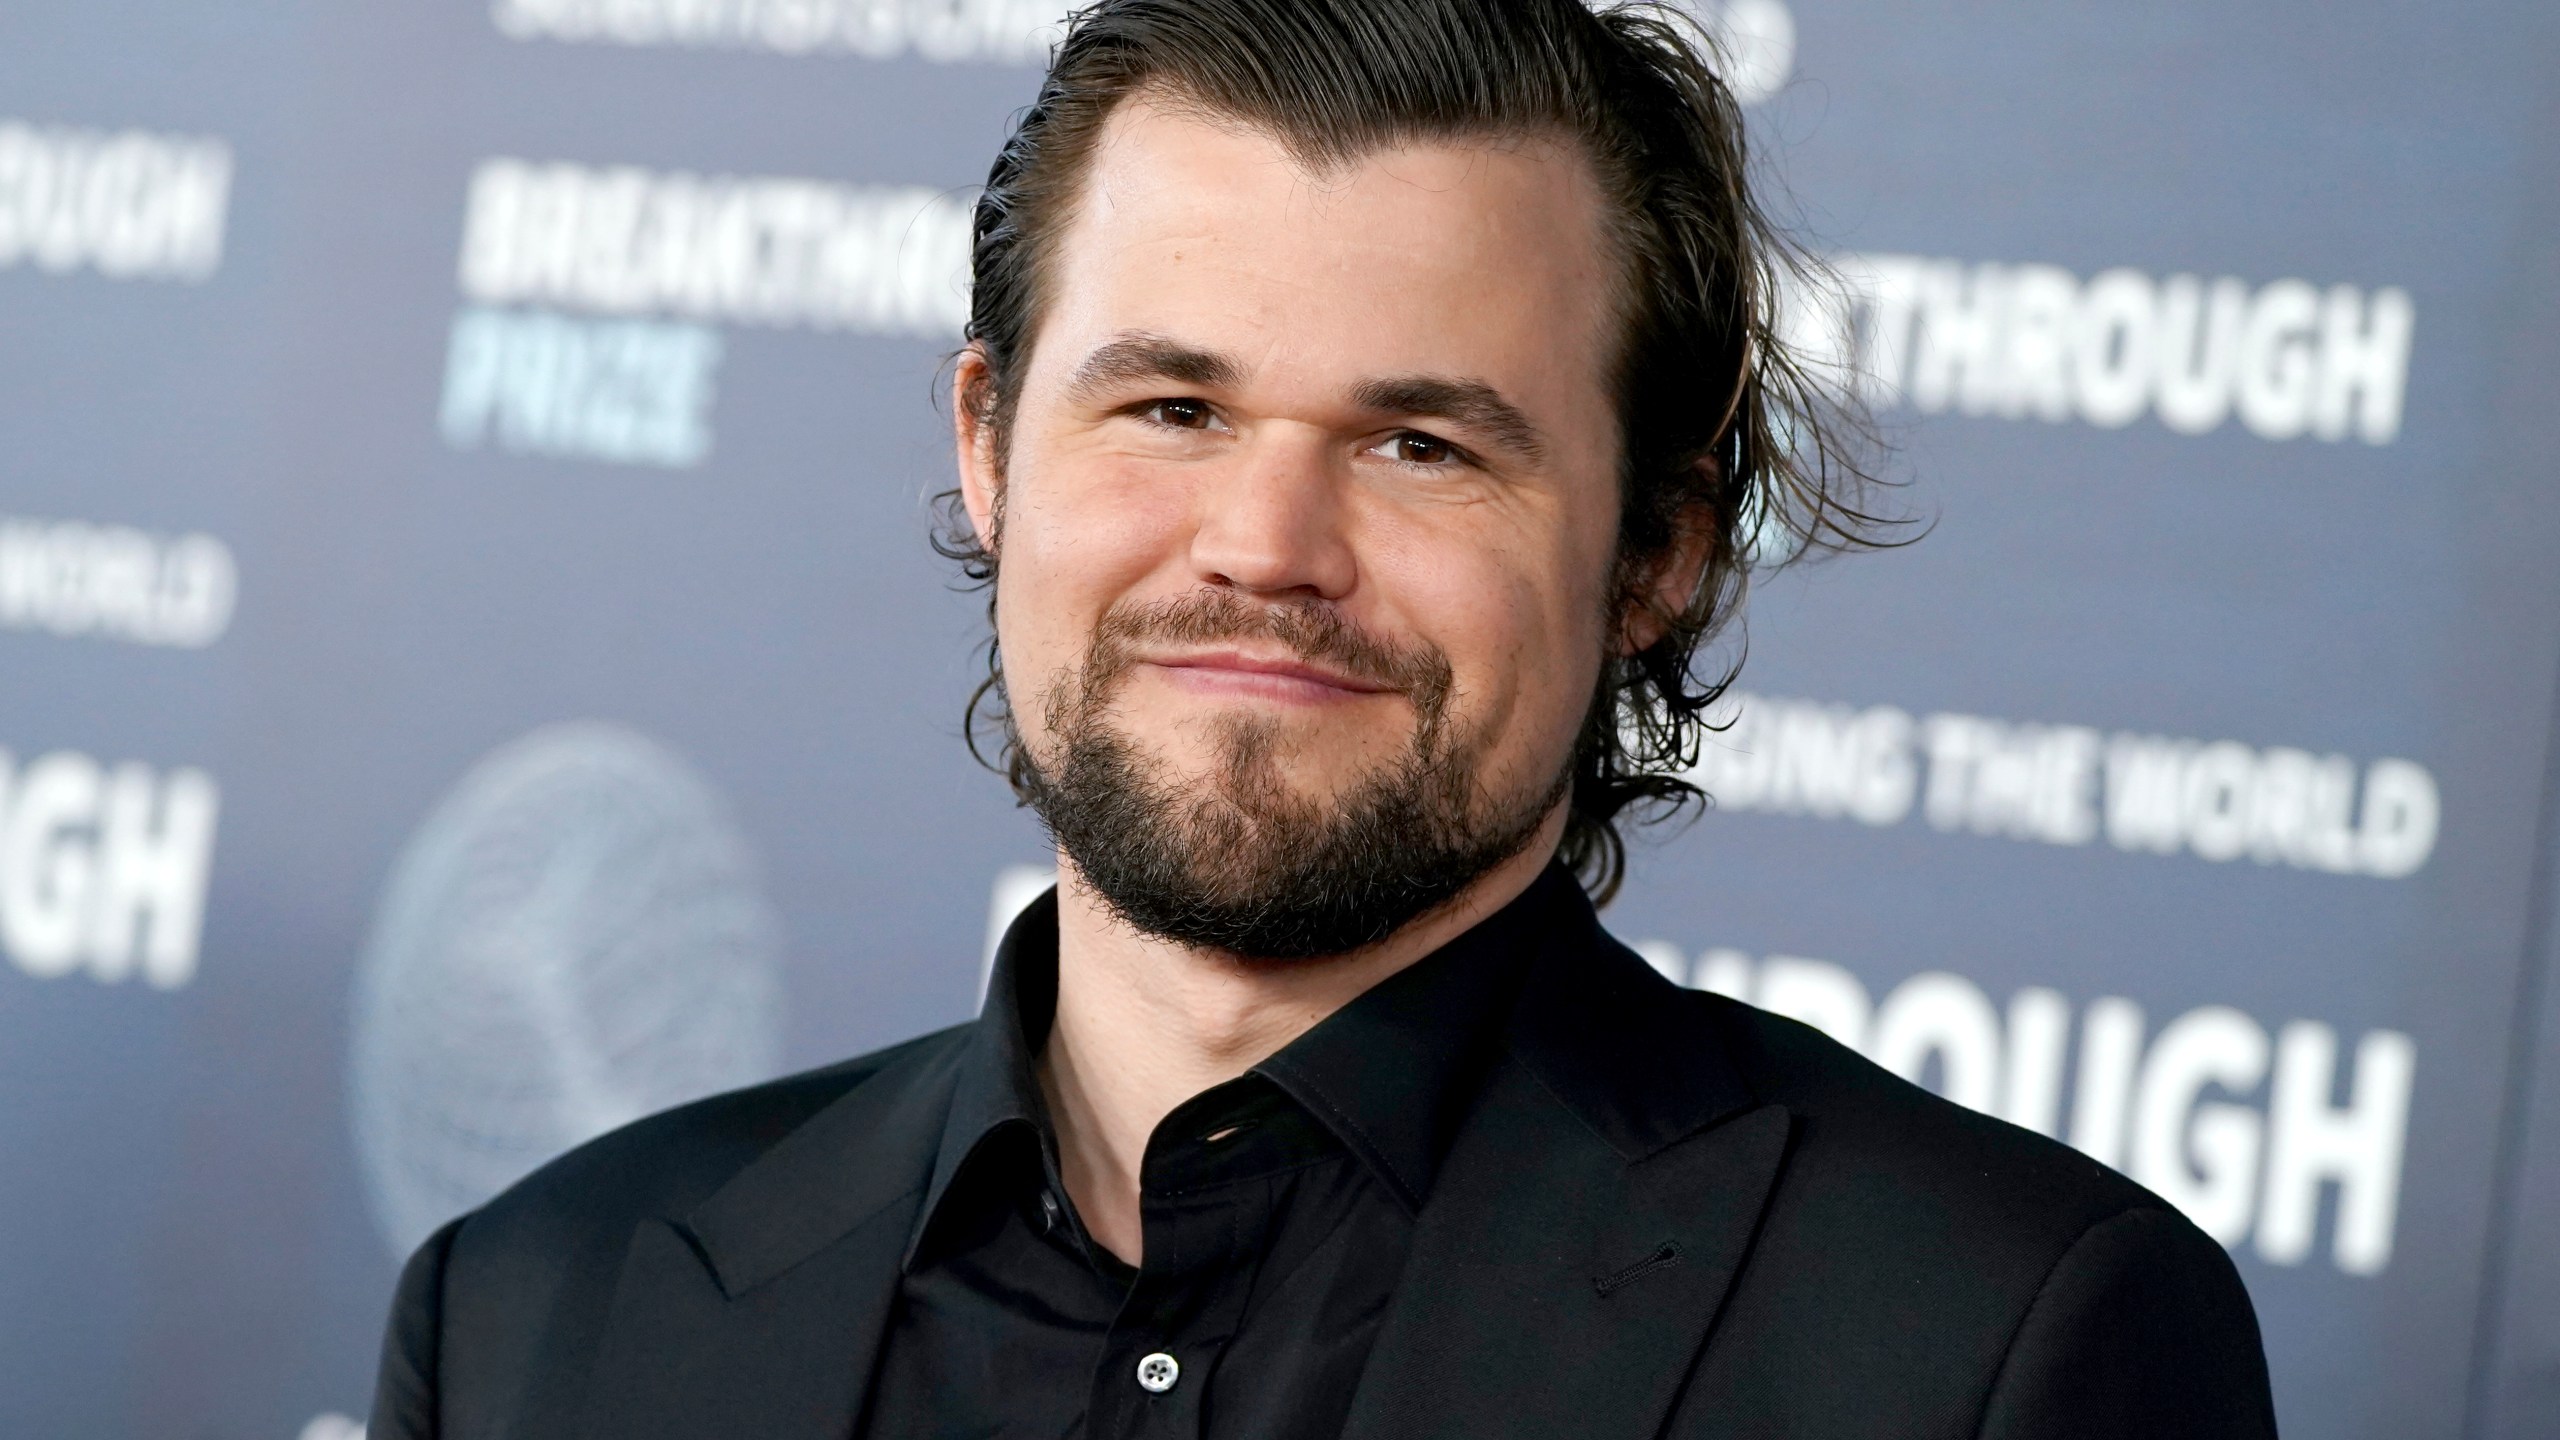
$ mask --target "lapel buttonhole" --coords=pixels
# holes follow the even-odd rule
[[[1621,1288],[1646,1275],[1675,1263],[1680,1259],[1680,1253],[1676,1244],[1666,1241],[1645,1258],[1612,1274],[1594,1278],[1592,1282],[1596,1292],[1604,1298]]]

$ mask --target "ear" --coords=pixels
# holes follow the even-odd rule
[[[1672,541],[1650,563],[1629,598],[1621,627],[1621,655],[1634,655],[1661,640],[1692,607],[1707,566],[1722,542],[1712,507],[1700,501],[1685,507],[1675,520]]]
[[[951,402],[961,497],[978,544],[990,555],[996,553],[1003,485],[1002,465],[996,436],[988,418],[994,378],[982,348],[973,342],[961,352],[954,366]]]

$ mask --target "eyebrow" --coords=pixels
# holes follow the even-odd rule
[[[1126,332],[1097,347],[1080,362],[1067,383],[1069,394],[1087,401],[1136,380],[1167,380],[1209,388],[1233,388],[1242,380],[1242,367],[1229,356],[1190,347],[1163,336],[1145,332]]]
[[[1545,454],[1544,436],[1525,414],[1490,385],[1476,380],[1426,375],[1377,378],[1362,382],[1353,391],[1355,401],[1366,409],[1393,414],[1449,420],[1477,431],[1522,459],[1535,461]]]

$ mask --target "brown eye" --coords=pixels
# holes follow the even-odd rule
[[[1150,409],[1150,417],[1158,423],[1176,428],[1191,429],[1205,428],[1211,420],[1211,412],[1208,406],[1196,400],[1175,399],[1156,402]]]
[[[1430,436],[1416,433],[1408,433],[1396,438],[1396,458],[1403,462],[1426,465],[1441,465],[1453,457],[1452,449],[1447,443]]]

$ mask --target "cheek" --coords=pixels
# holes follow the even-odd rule
[[[1045,686],[1050,675],[1080,663],[1103,614],[1120,598],[1140,588],[1169,552],[1174,538],[1169,517],[1179,511],[1156,496],[1140,496],[1109,472],[1054,463],[1024,464],[1019,456],[1007,496],[1000,559],[997,630],[1008,670],[1020,680]]]
[[[1597,677],[1602,628],[1597,588],[1587,575],[1593,563],[1575,547],[1475,539],[1472,545],[1444,536],[1436,545],[1412,547],[1378,567],[1377,576],[1404,596],[1398,608],[1448,654],[1460,693],[1457,703],[1466,725],[1484,727],[1496,753],[1515,764],[1542,770],[1577,733]]]

